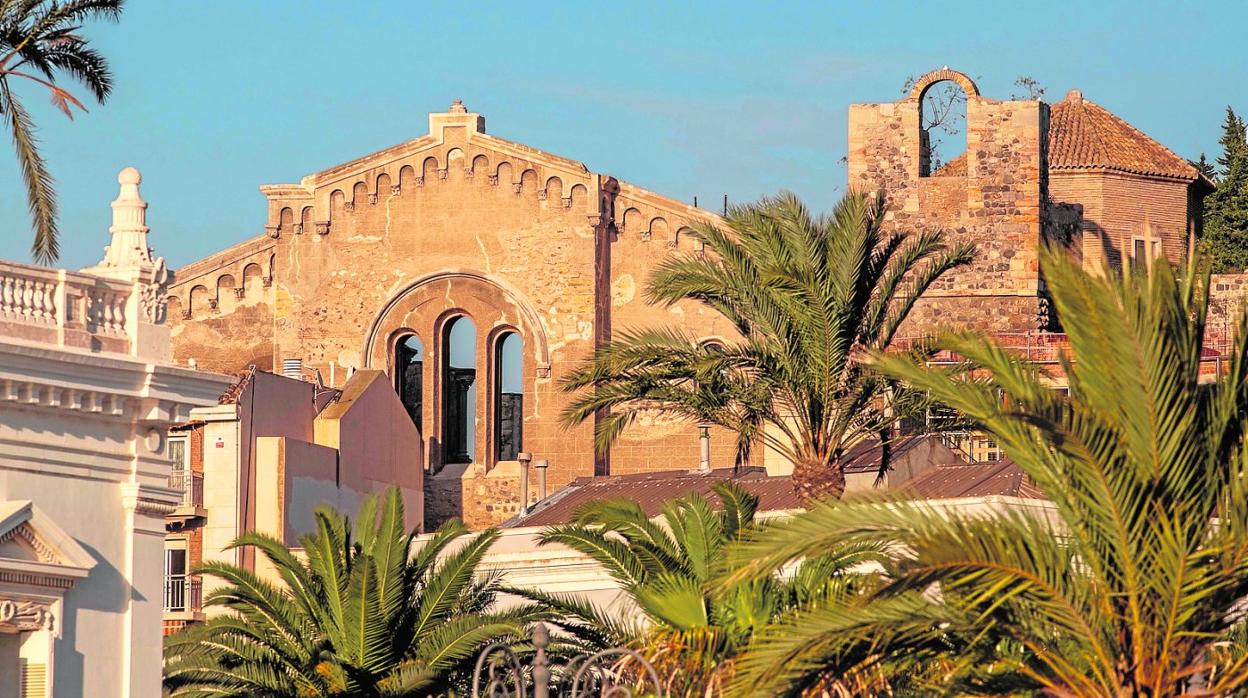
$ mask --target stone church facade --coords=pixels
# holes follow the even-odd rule
[[[237,374],[251,365],[268,370],[298,371],[338,386],[357,368],[387,371],[423,434],[425,458],[428,521],[460,515],[473,525],[496,524],[519,511],[520,451],[546,463],[551,490],[579,477],[693,468],[698,465],[698,431],[692,424],[655,419],[636,425],[605,455],[594,454],[592,423],[568,429],[559,420],[567,401],[558,381],[619,330],[675,324],[706,341],[729,339],[734,330],[717,314],[692,304],[656,309],[641,298],[650,270],[672,255],[701,253],[686,227],[715,215],[588,169],[583,164],[487,134],[484,119],[456,102],[447,112],[430,114],[428,135],[285,184],[260,187],[268,202],[266,233],[178,270],[168,299],[176,359],[210,370]],[[902,231],[938,227],[979,247],[977,263],[941,282],[924,303],[910,332],[920,334],[936,322],[968,325],[994,332],[1035,333],[1049,324],[1036,255],[1045,238],[1059,239],[1090,264],[1121,264],[1138,248],[1175,261],[1184,254],[1200,222],[1196,213],[1207,182],[1183,161],[1102,108],[1072,94],[1059,104],[985,99],[968,76],[946,69],[923,76],[909,96],[897,102],[852,105],[849,123],[849,182],[853,188],[884,191],[890,202],[888,226]],[[933,172],[920,117],[922,98],[930,86],[947,81],[957,83],[967,94],[966,155]],[[732,463],[732,439],[717,433],[711,439],[715,467]]]

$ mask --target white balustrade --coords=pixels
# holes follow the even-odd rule
[[[43,328],[47,331],[68,329],[109,336],[125,336],[129,330],[127,317],[131,294],[135,292],[131,283],[86,274],[0,261],[0,322],[14,327],[9,332],[21,334],[20,326]]]
[[[23,274],[21,266],[0,264],[0,318],[25,324],[52,325],[58,324],[55,300],[58,284],[57,273],[39,269],[37,275]]]

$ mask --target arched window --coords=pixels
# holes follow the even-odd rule
[[[498,461],[516,460],[523,447],[523,340],[516,332],[508,332],[500,337],[496,345],[495,358],[495,456]]]
[[[965,154],[967,147],[967,94],[961,85],[951,80],[940,80],[927,87],[920,98],[920,177],[964,176],[968,174]]]
[[[411,334],[400,338],[396,346],[394,377],[398,394],[414,424],[423,433],[422,413],[423,403],[423,379],[424,347],[418,336]]]
[[[474,452],[476,419],[476,329],[471,319],[461,316],[452,320],[447,324],[443,334],[442,398],[443,420],[442,449],[444,463],[472,463],[476,457]]]

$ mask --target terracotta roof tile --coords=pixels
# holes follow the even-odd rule
[[[1078,90],[1071,90],[1062,101],[1051,105],[1048,146],[1049,170],[1107,169],[1128,173],[1196,180],[1201,175],[1187,161],[1103,107],[1084,98]]]
[[[940,167],[930,174],[932,177],[955,176],[967,177],[967,154],[964,152]]]

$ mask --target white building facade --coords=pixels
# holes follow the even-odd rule
[[[118,176],[122,192],[113,204],[112,242],[100,264],[79,273],[0,261],[0,698],[155,698],[160,695],[165,517],[183,498],[171,485],[166,431],[170,423],[186,419],[191,408],[213,404],[232,379],[171,365],[163,302],[168,275],[163,260],[154,258],[147,246],[146,206],[139,194],[139,172],[129,167]]]

